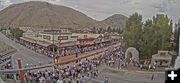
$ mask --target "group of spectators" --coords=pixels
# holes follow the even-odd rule
[[[82,54],[95,50],[106,47],[112,45],[119,43],[119,41],[117,40],[111,40],[113,41],[102,42],[104,43],[99,43],[91,45],[83,46],[80,45],[74,46],[70,48],[66,47],[62,48],[60,52],[61,52],[61,55],[62,57],[71,55]],[[28,43],[24,43],[18,42],[22,45],[25,46],[30,49],[33,50],[38,53],[46,55],[49,57],[56,58],[54,57],[59,57],[58,54],[57,50],[55,50],[53,51],[41,46],[35,45],[36,44],[32,45]]]
[[[98,67],[102,65],[110,66],[115,64],[117,59],[120,58],[122,61],[125,57],[124,56],[120,56],[121,52],[119,52],[119,48],[113,48],[112,50],[104,53],[98,56],[91,59],[87,59],[84,61],[77,61],[79,62],[74,65],[64,67],[66,68],[61,68],[57,67],[56,69],[51,70],[45,69],[47,70],[31,71],[27,71],[24,76],[27,83],[84,83],[85,78],[93,78],[98,77],[99,69]],[[86,46],[77,46],[72,49],[65,49],[61,50],[61,56],[67,56],[75,54],[81,54],[95,50],[106,47],[112,45],[116,44],[120,41],[111,41],[109,42],[92,45]],[[59,54],[56,52],[52,52],[42,47],[36,46],[32,46],[28,44],[22,44],[28,48],[33,50],[38,53],[44,54],[50,57],[55,57]],[[108,83],[109,82],[109,78],[108,77],[104,77],[104,83]],[[19,77],[17,73],[17,77],[19,80]],[[21,44],[20,41],[19,43]]]
[[[110,42],[96,44],[95,45],[81,46],[75,46],[74,48],[68,49],[63,49],[61,52],[61,56],[67,56],[77,54],[83,54],[94,50],[98,50],[98,49],[106,47],[114,44],[119,43],[116,41],[108,41]]]
[[[48,69],[41,71],[28,71],[26,74],[25,72],[25,76],[27,83],[84,83],[85,78],[93,78],[98,77],[99,69],[101,67],[98,67],[104,65],[109,66],[114,65],[118,57],[120,58],[121,57],[119,53],[119,49],[117,48],[116,50],[115,48],[111,51],[107,51],[101,54],[100,54],[96,57],[94,57],[90,59],[86,59],[83,61],[79,61],[73,65],[64,67],[65,68],[61,67],[62,68],[57,67],[56,69],[52,70],[46,70]],[[108,77],[104,77],[104,83],[108,83],[109,79]]]

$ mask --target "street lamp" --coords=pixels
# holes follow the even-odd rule
[[[58,48],[59,46],[58,51],[59,62],[60,62],[61,54],[61,46],[60,42],[61,44],[61,39],[59,39],[59,44]]]
[[[123,37],[120,38],[122,38],[120,42],[120,56],[122,56],[122,43]],[[118,68],[119,70],[120,66],[120,57],[118,57],[118,63],[119,61]]]

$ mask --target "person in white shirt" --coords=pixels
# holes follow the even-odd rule
[[[59,80],[58,78],[57,83],[63,83],[63,82],[60,78]]]

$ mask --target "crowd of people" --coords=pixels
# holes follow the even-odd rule
[[[105,66],[110,66],[114,65],[118,57],[120,58],[124,58],[123,56],[121,57],[119,53],[119,49],[117,48],[113,48],[115,49],[111,51],[107,51],[101,54],[96,57],[90,58],[92,59],[87,59],[87,58],[83,61],[79,61],[73,65],[64,67],[65,68],[60,67],[62,68],[57,67],[56,69],[52,70],[46,70],[48,69],[41,71],[28,71],[26,74],[25,72],[25,76],[27,83],[84,83],[85,77],[89,78],[93,78],[98,77],[99,68],[101,68],[98,66],[107,65]],[[104,77],[104,83],[108,83],[109,78],[108,77]]]
[[[113,41],[109,41],[100,43],[96,43],[92,45],[80,46],[82,45],[72,46],[71,48],[65,47],[61,48],[61,52],[60,50],[61,55],[59,55],[63,57],[66,56],[73,55],[80,54],[78,55],[82,54],[95,50],[106,47],[112,45],[116,44],[120,41],[118,40],[111,40]],[[21,42],[16,40],[16,42],[18,42],[22,45],[32,50],[33,50],[38,53],[46,55],[49,57],[56,58],[54,57],[59,57],[58,54],[57,49],[53,51],[44,47],[40,46],[36,44],[30,45],[32,44],[26,43],[21,43]]]
[[[92,45],[84,46],[75,46],[74,48],[68,49],[63,49],[61,52],[61,56],[67,56],[77,54],[81,54],[89,52],[94,50],[98,50],[98,49],[106,47],[111,45],[116,44],[119,42],[117,41],[111,41],[109,42],[96,44]]]
[[[92,45],[81,46],[81,45],[72,46],[71,48],[65,47],[61,48],[61,55],[59,55],[63,57],[66,56],[80,54],[82,54],[95,50],[103,48],[109,46],[119,43],[119,40],[113,39],[110,41],[108,41],[99,43],[95,43]],[[20,44],[38,53],[46,55],[49,57],[56,58],[54,57],[59,57],[58,54],[57,49],[53,51],[49,49],[48,49],[45,47],[39,45],[35,43],[31,43],[23,41],[23,42],[20,40],[15,39],[17,38],[12,38],[11,36],[7,36],[8,38],[15,41],[15,42]]]

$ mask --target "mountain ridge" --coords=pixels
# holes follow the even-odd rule
[[[1,26],[5,27],[24,26],[39,28],[51,28],[55,27],[76,28],[87,28],[98,27],[96,28],[102,27],[107,28],[108,26],[124,28],[125,26],[125,22],[127,19],[127,17],[119,14],[117,14],[112,19],[117,17],[120,20],[114,21],[112,21],[113,23],[110,22],[111,18],[109,17],[104,20],[100,21],[98,21],[96,20],[91,18],[84,14],[74,9],[68,7],[52,4],[47,2],[37,1],[30,1],[28,2],[16,4],[11,5],[4,9],[0,11],[0,22]],[[116,25],[119,23],[121,25]],[[110,20],[108,20],[109,18]],[[119,15],[119,18],[118,16]]]

